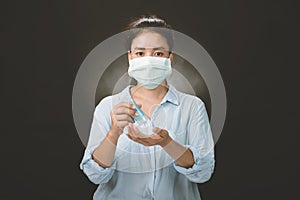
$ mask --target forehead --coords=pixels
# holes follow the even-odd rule
[[[143,32],[139,34],[132,40],[131,49],[138,48],[153,48],[162,47],[166,49],[169,47],[167,41],[165,37],[158,33],[157,32],[143,31]]]

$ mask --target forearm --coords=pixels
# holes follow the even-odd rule
[[[193,166],[194,165],[194,161],[193,154],[190,149],[187,148],[183,146],[175,141],[170,137],[169,138],[166,144],[161,147],[175,160],[177,164],[185,168],[189,168]]]
[[[115,136],[115,133],[114,135],[110,129],[103,141],[101,143],[95,150],[92,156],[93,156],[93,158],[101,167],[106,168],[111,166],[113,162],[114,157],[119,136]]]

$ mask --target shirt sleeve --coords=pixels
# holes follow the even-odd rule
[[[92,155],[94,151],[99,145],[105,137],[110,127],[111,122],[110,121],[110,117],[109,113],[110,113],[111,102],[110,97],[105,97],[96,107],[93,117],[88,144],[85,150],[83,158],[80,164],[80,168],[87,176],[92,183],[98,184],[107,183],[112,177],[114,173],[116,163],[115,159],[110,167],[106,168],[101,167],[100,165],[93,160]]]
[[[196,99],[196,101],[192,103],[190,119],[188,124],[187,133],[187,140],[188,144],[183,145],[190,149],[193,154],[194,161],[194,165],[189,168],[185,168],[180,166],[174,161],[173,165],[176,170],[180,173],[186,176],[190,181],[198,183],[202,183],[208,181],[213,173],[215,164],[214,155],[214,143],[210,126],[207,114],[204,103],[200,99]]]

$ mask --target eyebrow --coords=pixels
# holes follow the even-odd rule
[[[163,47],[149,48],[137,47],[133,49],[136,50],[144,50],[148,49],[157,50],[167,50],[167,49]]]

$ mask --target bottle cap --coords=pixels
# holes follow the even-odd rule
[[[134,110],[137,112],[138,116],[136,117],[137,116],[132,116],[136,122],[137,121],[138,121],[142,119],[142,118],[145,114],[144,113],[134,100],[131,98],[131,101],[134,105],[136,109]]]

